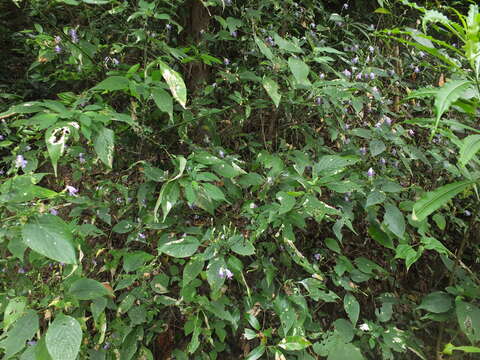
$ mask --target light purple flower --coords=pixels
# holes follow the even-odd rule
[[[385,157],[384,159],[383,156],[380,160],[380,163],[383,165],[387,164],[386,163]]]
[[[70,37],[71,35],[71,39],[73,43],[78,43],[79,40],[77,32],[75,29],[70,29],[69,32]]]
[[[322,99],[321,97],[317,97],[315,98],[315,102],[317,105],[321,105],[322,103]]]
[[[223,61],[224,65],[228,66],[230,64],[230,60],[227,58],[226,57]]]
[[[325,77],[325,74],[324,73],[320,73],[319,76],[319,77],[322,81]]]
[[[25,274],[26,272],[27,271],[23,268],[19,268],[17,272],[20,274]]]
[[[225,4],[228,6],[230,6],[232,4],[232,0],[225,0]]]
[[[165,27],[167,30],[167,31],[171,31],[172,29],[172,25],[170,24],[166,24]]]
[[[384,122],[388,125],[390,126],[392,123],[392,119],[390,117],[386,116],[384,116]]]
[[[55,209],[51,209],[50,212],[50,214],[55,215],[55,216],[58,215],[58,211]]]
[[[110,343],[108,342],[106,342],[103,347],[104,350],[108,350],[110,347]]]
[[[336,25],[340,27],[344,26],[343,25],[343,22],[339,21],[335,22]]]
[[[366,147],[361,147],[359,150],[361,154],[361,155],[365,156],[367,152],[367,151]]]
[[[395,156],[397,155],[397,151],[394,147],[391,151],[391,153],[394,157]]]
[[[219,151],[219,156],[222,158],[226,157],[225,156],[225,152],[222,150]]]
[[[356,77],[357,80],[362,80],[362,73],[361,72],[357,74]]]
[[[60,45],[56,45],[54,48],[54,51],[58,54],[62,52],[62,49]]]
[[[15,166],[18,168],[20,168],[25,169],[26,165],[27,165],[28,161],[24,159],[23,155],[17,155],[15,162]]]
[[[318,253],[314,254],[314,256],[315,260],[319,261],[321,259],[321,255]]]
[[[218,273],[221,278],[233,279],[233,273],[227,268],[221,267]]]
[[[56,44],[60,43],[61,41],[61,37],[57,35],[57,36],[54,37],[54,40]]]
[[[270,36],[269,36],[265,39],[268,45],[273,46],[275,45],[275,43],[272,37]]]
[[[351,76],[351,72],[347,69],[346,68],[343,72],[343,73],[346,77],[350,77]]]
[[[342,7],[342,9],[347,10],[348,10],[349,6],[348,3],[344,3]]]
[[[33,346],[37,344],[38,343],[34,340],[31,340],[27,342],[28,347],[29,346]]]
[[[375,175],[375,170],[374,172],[373,168],[369,168],[367,172],[367,176],[371,178]]]
[[[388,71],[388,72],[390,76],[394,76],[395,74],[395,70],[391,69]]]
[[[375,49],[373,46],[369,46],[368,49],[370,53],[374,53]]]
[[[145,239],[146,237],[143,233],[139,233],[138,236],[140,239]]]
[[[0,135],[0,141],[4,140],[5,137],[2,135]]]
[[[376,128],[380,128],[382,124],[380,123],[382,122],[377,122],[375,125]]]
[[[351,62],[354,64],[357,64],[359,62],[359,58],[358,57],[354,57],[356,58],[353,58]]]
[[[233,37],[236,38],[238,36],[238,32],[237,31],[233,31],[229,34]]]
[[[414,130],[413,129],[409,129],[408,132],[408,133],[410,136],[414,136],[415,134]]]
[[[472,214],[469,210],[465,210],[464,212],[465,216],[469,216],[468,217],[472,215]]]
[[[425,57],[425,53],[422,51],[421,50],[418,54],[420,58],[421,58]]]
[[[118,66],[120,62],[119,61],[117,58],[112,58],[111,60],[113,65],[116,66]]]
[[[372,71],[369,75],[369,77],[372,81],[373,80],[375,79],[375,75]]]
[[[66,189],[68,192],[70,196],[74,196],[77,195],[78,191],[78,189],[72,186],[68,185],[67,184]]]
[[[372,86],[372,90],[374,93],[378,93],[379,92],[377,87],[375,85],[373,88]]]
[[[417,66],[415,66],[414,71],[415,73],[419,73],[420,72],[420,68]]]
[[[85,161],[84,154],[82,153],[79,153],[78,155],[80,164],[81,163],[85,163],[86,159]]]

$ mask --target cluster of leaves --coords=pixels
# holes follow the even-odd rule
[[[480,16],[476,4],[461,12],[446,6],[434,10],[403,0],[401,5],[378,0],[379,8],[367,15],[345,3],[333,8],[319,2],[215,0],[201,1],[32,0],[15,2],[0,25],[10,31],[11,56],[5,69],[18,65],[15,57],[31,59],[22,82],[2,88],[0,99],[0,219],[0,316],[1,322],[0,351],[6,359],[184,359],[259,358],[292,359],[429,359],[441,354],[462,359],[480,351],[479,208],[478,198],[480,134],[478,123],[480,95]],[[396,21],[405,13],[420,26],[414,29]],[[22,19],[22,29],[17,30],[10,19]]]

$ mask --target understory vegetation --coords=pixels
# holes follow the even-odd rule
[[[0,6],[0,355],[3,359],[38,360],[152,360],[263,359],[280,360],[475,359],[480,357],[480,157],[480,16],[477,1],[308,0],[3,0]]]

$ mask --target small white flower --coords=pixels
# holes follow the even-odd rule
[[[360,330],[363,331],[370,331],[370,328],[368,324],[366,323],[362,324],[359,327]]]

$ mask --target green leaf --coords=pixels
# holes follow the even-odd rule
[[[207,196],[211,199],[219,201],[223,201],[228,202],[226,199],[224,194],[220,188],[212,184],[208,183],[207,183],[202,184],[202,185],[204,189]]]
[[[98,133],[94,141],[94,148],[101,161],[111,169],[113,164],[114,142],[114,132],[107,128],[103,127]]]
[[[382,7],[380,7],[378,8],[373,12],[376,13],[380,14],[384,14],[388,15],[392,13],[387,9]]]
[[[460,98],[467,88],[471,86],[471,81],[467,80],[457,80],[455,81],[450,81],[440,88],[436,95],[434,104],[435,114],[436,112],[435,126],[430,137],[432,139],[438,127],[440,119],[445,112],[450,108],[451,104]]]
[[[82,278],[75,281],[70,287],[69,292],[72,296],[79,300],[92,300],[100,297],[109,295],[110,293],[101,283],[93,279]]]
[[[203,260],[199,259],[191,259],[186,265],[184,268],[183,273],[183,281],[182,286],[186,286],[187,285],[192,281],[200,274],[204,267],[205,262]]]
[[[279,192],[278,192],[276,197],[280,203],[280,206],[278,212],[279,215],[284,214],[292,210],[296,203],[295,197],[286,193],[286,192],[281,191]]]
[[[159,60],[160,70],[164,79],[169,87],[173,97],[180,103],[183,108],[186,108],[187,94],[187,90],[184,82],[180,74],[172,69],[166,64],[160,61]]]
[[[447,355],[452,355],[454,350],[461,351],[468,353],[480,353],[480,349],[479,347],[471,346],[454,346],[453,344],[449,343],[447,344],[446,344],[444,348],[443,353]]]
[[[283,339],[282,339],[278,345],[281,348],[288,351],[297,351],[302,350],[312,345],[305,337],[301,336],[288,336]]]
[[[192,256],[197,250],[200,245],[199,241],[194,237],[190,236],[186,236],[179,239],[174,239],[170,240],[159,246],[158,251],[165,253],[170,256],[178,258],[184,258]]]
[[[25,345],[26,341],[30,340],[35,334],[39,327],[39,323],[37,313],[33,310],[27,310],[14,324],[11,330],[6,333],[7,337],[6,339],[0,342],[0,347],[5,349],[5,355],[4,359],[9,359],[23,349]]]
[[[245,359],[246,360],[256,360],[262,357],[266,350],[266,349],[265,345],[260,345],[254,349],[249,353]]]
[[[456,301],[456,312],[457,318],[460,328],[463,332],[473,344],[477,343],[480,339],[480,309],[476,306],[470,303],[462,301]]]
[[[458,162],[463,166],[465,166],[476,154],[480,149],[480,135],[472,135],[468,136],[462,140],[462,144],[460,150],[460,156]]]
[[[466,180],[464,181],[456,182],[441,187],[431,192],[424,194],[420,200],[415,203],[413,208],[412,219],[416,221],[422,221],[432,213],[441,207],[445,204],[452,198],[456,195],[464,190],[471,185],[476,182],[472,180]]]
[[[75,360],[79,352],[82,338],[82,331],[80,325],[76,319],[69,316],[59,315],[49,327],[46,334],[46,346],[49,353],[53,360]]]
[[[376,156],[380,154],[386,150],[386,146],[384,142],[380,140],[375,140],[377,139],[373,140],[369,143],[369,148],[372,155],[372,156]]]
[[[254,36],[254,40],[257,45],[259,48],[262,54],[270,60],[272,60],[274,56],[272,52],[265,44],[265,43],[256,36]]]
[[[276,44],[279,48],[286,51],[287,52],[299,53],[303,53],[303,50],[294,43],[290,41],[286,40],[281,37],[276,33],[275,33],[273,37]]]
[[[277,108],[278,108],[281,99],[281,95],[278,93],[279,87],[278,83],[273,80],[270,78],[264,78],[262,83],[264,88],[274,103]]]
[[[388,203],[384,205],[385,209],[384,221],[390,231],[400,238],[403,238],[406,226],[404,217],[401,211],[394,205]]]
[[[76,256],[73,244],[73,236],[68,226],[60,217],[48,214],[34,218],[22,228],[22,234],[23,240],[28,247],[37,252],[51,259],[69,264],[76,264]]]
[[[355,327],[358,320],[360,311],[360,306],[358,302],[355,297],[351,293],[347,293],[344,298],[344,308],[349,318],[353,325]]]
[[[386,197],[385,193],[381,191],[373,190],[375,191],[370,192],[367,198],[366,204],[365,207],[367,207],[378,204],[382,203],[385,201]]]
[[[255,248],[250,241],[246,240],[243,236],[238,236],[238,238],[236,242],[230,247],[232,251],[240,255],[245,256],[249,256],[254,254],[255,252]]]
[[[432,218],[435,222],[439,229],[443,231],[446,227],[446,221],[445,217],[441,214],[439,213],[435,213]]]
[[[126,273],[131,272],[136,270],[145,265],[145,263],[146,263],[154,258],[154,256],[150,254],[143,251],[134,251],[136,252],[131,252],[124,255],[123,260],[123,268]]]
[[[124,77],[120,76],[112,76],[107,78],[95,86],[93,89],[104,90],[112,91],[129,89],[128,88],[130,83],[128,79]]]
[[[304,62],[301,60],[293,56],[289,58],[288,63],[290,69],[294,76],[297,83],[303,86],[310,86],[311,84],[308,78],[309,73],[310,69],[308,65]]]
[[[350,343],[346,344],[338,343],[328,352],[328,356],[327,360],[346,360],[344,359],[353,360],[365,360],[359,349]]]
[[[452,296],[444,292],[438,291],[429,294],[423,298],[421,304],[416,309],[423,309],[433,313],[444,313],[450,310],[453,305]]]
[[[171,121],[173,121],[173,103],[172,98],[168,92],[162,89],[157,87],[158,88],[153,88],[151,91],[152,97],[155,103],[160,110],[164,112],[168,113],[169,116]]]

